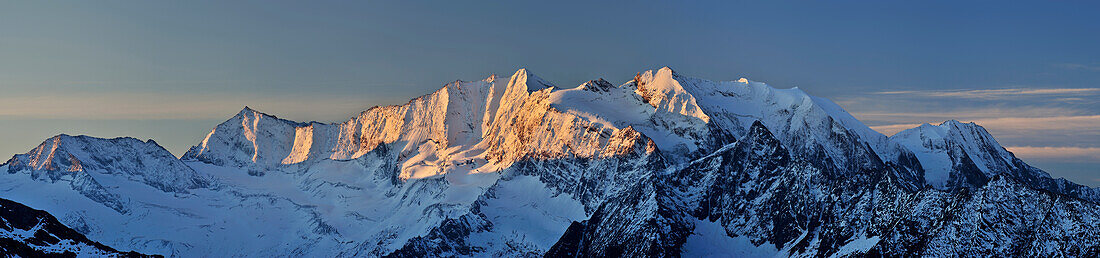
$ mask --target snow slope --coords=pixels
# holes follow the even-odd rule
[[[135,252],[122,252],[88,239],[76,231],[61,224],[55,217],[43,211],[34,209],[6,199],[0,198],[0,254],[18,257],[74,256],[89,257],[140,257],[145,256]]]
[[[552,95],[553,107],[597,121],[620,127],[630,126],[653,139],[669,158],[683,161],[709,153],[743,135],[755,120],[775,130],[776,135],[797,155],[808,159],[821,160],[823,165],[836,167],[840,171],[848,172],[881,167],[883,162],[904,164],[911,154],[896,144],[889,142],[885,136],[864,125],[831,101],[811,96],[799,89],[775,89],[763,83],[746,80],[714,82],[680,75],[667,67],[658,70],[641,72],[632,80],[616,88],[608,87],[606,83],[593,81],[572,89],[557,90]],[[905,167],[913,174],[919,173],[919,168]]]
[[[950,120],[937,125],[924,124],[898,133],[890,137],[890,141],[895,142],[905,147],[915,154],[925,171],[925,179],[929,185],[938,189],[972,188],[984,185],[992,178],[999,176],[1005,176],[1034,188],[1048,190],[1100,203],[1100,189],[1091,188],[1075,184],[1063,179],[1054,179],[1046,172],[1028,165],[999,144],[984,128],[973,123],[964,123],[954,120]]]
[[[6,162],[5,171],[9,174],[21,176],[27,179],[55,183],[63,183],[73,190],[120,213],[128,212],[125,197],[117,194],[108,180],[114,178],[141,183],[163,192],[185,194],[191,189],[206,187],[210,184],[209,179],[200,175],[177,159],[169,152],[151,140],[143,142],[133,138],[104,139],[85,136],[58,135],[47,140],[26,154],[16,155]]]

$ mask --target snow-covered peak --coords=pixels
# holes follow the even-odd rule
[[[927,123],[922,124],[917,127],[905,130],[896,134],[921,134],[925,137],[938,138],[943,138],[948,137],[950,132],[959,130],[972,131],[984,131],[984,128],[972,122],[966,123],[955,120],[948,120],[936,125],[934,125]]]
[[[932,125],[928,123],[924,123],[914,128],[907,129],[897,133],[894,135],[896,139],[907,139],[915,137],[922,139],[942,139],[948,136],[948,131],[949,127],[942,126]]]
[[[281,163],[291,152],[292,146],[285,144],[296,138],[296,128],[307,124],[299,123],[282,119],[245,107],[233,117],[218,125],[204,138],[200,144],[192,147],[180,158],[184,160],[197,160],[218,165],[244,166],[248,164],[259,164],[268,165]]]
[[[975,152],[969,155],[976,155],[981,152],[982,158],[993,158],[1002,160],[1010,160],[1014,158],[1006,149],[1001,146],[985,128],[972,122],[965,123],[954,120],[948,120],[937,125],[923,124],[917,127],[905,130],[894,135],[890,139],[911,149],[927,149],[944,148],[943,144],[956,144],[963,147],[969,152]],[[988,173],[991,168],[987,166],[979,166]]]
[[[641,96],[645,101],[658,110],[682,115],[699,119],[701,122],[706,123],[710,121],[710,117],[699,106],[694,95],[677,80],[678,75],[670,67],[664,67],[654,73],[653,71],[647,71],[635,77],[637,88],[635,92]]]
[[[152,140],[144,141],[128,137],[108,139],[85,136],[73,136],[62,134],[50,138],[28,153],[16,155],[8,162],[8,173],[26,172],[36,179],[52,181],[62,180],[66,178],[83,178],[90,175],[89,180],[95,180],[107,175],[115,175],[146,184],[166,192],[184,192],[188,189],[204,187],[210,183],[208,179],[201,176],[177,159],[169,152]]]
[[[944,128],[949,131],[953,131],[968,132],[971,134],[985,138],[992,138],[992,136],[981,126],[973,122],[961,122],[957,120],[952,119],[943,122],[936,127]],[[996,144],[995,140],[992,144]],[[999,144],[996,146],[1000,146]]]
[[[257,111],[247,106],[245,106],[242,110],[238,112],[239,113],[235,116],[239,116],[242,117],[257,113],[262,114],[264,113],[262,113]]]
[[[829,165],[848,171],[880,166],[882,161],[894,162],[903,155],[899,146],[889,144],[886,137],[861,123],[833,102],[810,95],[798,88],[778,89],[763,83],[741,78],[736,81],[712,81],[685,76],[665,67],[655,72],[651,71],[640,73],[634,78],[638,88],[637,92],[647,102],[661,110],[673,110],[682,115],[701,118],[709,132],[700,135],[707,138],[723,138],[715,135],[728,135],[734,138],[744,135],[755,121],[759,121],[772,131],[795,156],[821,160],[826,156],[832,161]],[[724,142],[712,142],[707,149],[726,144],[728,140]]]
[[[1035,173],[1034,177],[1049,178],[1046,173],[1038,170],[1032,172],[996,141],[991,134],[982,127],[974,123],[965,123],[954,120],[948,120],[938,125],[924,124],[917,127],[905,130],[889,137],[890,141],[899,144],[914,153],[924,169],[926,181],[934,187],[943,188],[949,188],[957,186],[970,186],[974,183],[960,184],[971,168],[977,169],[980,175],[971,175],[970,177],[978,176],[987,179],[1003,173]],[[975,183],[984,183],[983,179]]]
[[[798,88],[780,89],[744,78],[734,81],[712,81],[683,76],[669,67],[639,73],[630,81],[616,88],[609,88],[598,80],[588,82],[576,88],[556,90],[550,94],[551,107],[577,115],[598,123],[619,127],[630,126],[649,137],[672,159],[685,159],[706,154],[746,134],[754,121],[759,121],[772,131],[796,156],[819,158],[826,156],[836,163],[829,166],[843,167],[846,171],[868,166],[878,166],[883,161],[898,163],[899,158],[906,157],[904,149],[888,142],[887,137],[871,129],[829,100],[812,96]]]
[[[532,92],[540,90],[547,88],[552,87],[553,84],[529,72],[525,67],[516,71],[511,78],[510,86],[519,87],[525,88],[527,92]]]

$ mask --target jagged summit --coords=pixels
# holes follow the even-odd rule
[[[459,81],[449,84],[430,94],[419,97],[403,105],[372,108],[345,122],[330,124],[302,124],[247,110],[219,125],[198,145],[191,148],[182,158],[211,164],[244,167],[273,167],[327,159],[341,160],[356,159],[383,145],[396,144],[388,147],[399,151],[402,179],[419,178],[442,175],[454,170],[464,173],[477,173],[497,171],[520,159],[535,156],[562,156],[599,157],[623,148],[617,144],[629,145],[647,142],[644,136],[620,132],[627,126],[620,127],[596,123],[575,115],[551,110],[548,100],[553,85],[521,68],[506,82],[492,78],[480,81]],[[481,164],[473,167],[455,165],[468,163]],[[601,87],[614,88],[604,81]],[[585,131],[596,133],[588,136]]]
[[[591,80],[579,86],[581,88],[588,91],[601,92],[607,92],[613,89],[615,86],[608,82],[602,78],[600,78],[595,80]]]

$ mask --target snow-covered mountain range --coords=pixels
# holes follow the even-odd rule
[[[457,81],[402,105],[371,108],[341,123],[293,122],[247,108],[220,124],[178,159],[152,141],[59,135],[0,166],[0,196],[46,211],[87,238],[118,249],[173,256],[580,256],[658,255],[669,256],[1024,255],[1097,256],[1100,248],[1100,190],[1053,177],[1013,156],[979,125],[952,121],[910,129],[889,137],[870,129],[831,101],[809,95],[797,88],[780,89],[746,79],[718,82],[686,77],[668,68],[643,72],[618,87],[600,78],[575,87],[559,87],[523,69],[506,78],[493,75],[481,81]]]

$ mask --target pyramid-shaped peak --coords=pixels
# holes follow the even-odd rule
[[[267,115],[253,109],[248,106],[244,106],[234,117],[237,118],[241,118],[249,116],[253,116],[255,114],[260,114]]]
[[[760,121],[756,119],[750,127],[748,132],[735,143],[731,147],[737,151],[752,156],[766,156],[775,158],[775,162],[784,162],[788,156],[788,152],[783,146],[782,142]]]
[[[307,124],[280,118],[274,115],[269,114],[253,109],[248,106],[246,106],[234,116],[222,123],[230,122],[234,122],[241,119],[249,118],[249,119],[262,117],[268,119],[273,119],[285,123],[295,125],[303,125]]]
[[[755,120],[750,127],[746,136],[751,138],[758,139],[763,139],[769,141],[773,141],[778,142],[778,141],[767,127],[759,120]]]
[[[514,73],[511,78],[510,85],[522,85],[526,86],[527,92],[533,92],[554,86],[552,84],[528,71],[526,68],[521,68]]]

